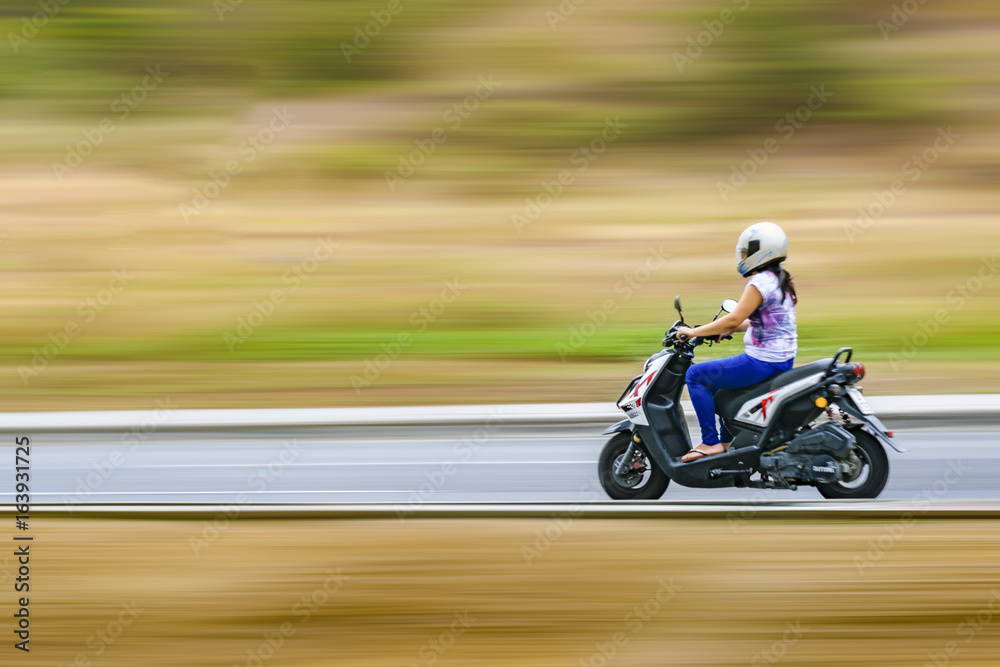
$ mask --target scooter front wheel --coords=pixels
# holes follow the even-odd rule
[[[611,498],[617,500],[643,500],[660,498],[666,490],[670,480],[641,447],[637,444],[639,456],[636,461],[630,464],[629,471],[622,475],[618,474],[617,469],[628,449],[632,437],[630,432],[619,432],[608,441],[601,452],[598,463],[598,474],[602,487]]]

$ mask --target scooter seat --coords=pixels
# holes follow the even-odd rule
[[[725,418],[732,418],[745,403],[753,398],[774,390],[796,381],[825,370],[831,365],[832,357],[815,361],[786,371],[760,383],[747,387],[735,389],[723,389],[716,393],[715,397],[716,413]]]

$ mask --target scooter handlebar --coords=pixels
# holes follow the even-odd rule
[[[662,347],[668,347],[674,345],[679,342],[682,343],[688,343],[693,346],[697,346],[706,343],[710,345],[714,343],[719,343],[723,340],[733,340],[731,333],[724,336],[720,335],[711,336],[686,338],[679,335],[676,331],[676,324],[666,334],[662,342]]]

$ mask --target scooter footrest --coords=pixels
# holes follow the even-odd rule
[[[751,469],[714,469],[709,472],[709,477],[716,478],[728,474],[752,474],[754,471]]]

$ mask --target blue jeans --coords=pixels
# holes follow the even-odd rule
[[[702,444],[713,445],[720,443],[720,435],[715,426],[715,405],[714,396],[719,390],[742,388],[757,384],[793,367],[794,360],[790,359],[780,362],[767,362],[755,359],[743,353],[735,356],[693,364],[686,373],[686,381],[690,397],[697,415],[701,431]],[[723,442],[730,442],[733,438],[720,420]]]

